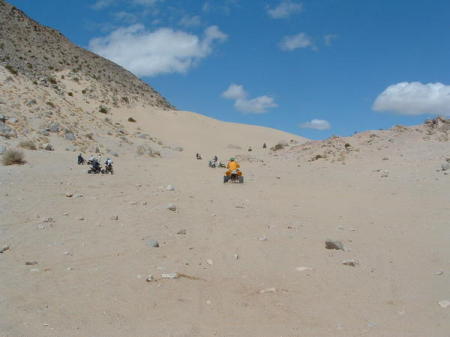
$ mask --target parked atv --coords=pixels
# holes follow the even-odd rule
[[[225,175],[224,178],[224,183],[230,182],[235,183],[244,183],[244,178],[241,171],[239,170],[233,170],[229,175]]]
[[[90,169],[88,171],[89,174],[98,174],[102,172],[102,170],[99,162],[95,160],[94,161],[90,161],[90,165],[91,165]]]
[[[104,174],[108,174],[109,172],[112,176],[114,174],[113,169],[113,168],[112,164],[105,164],[105,169],[101,169],[101,173]]]

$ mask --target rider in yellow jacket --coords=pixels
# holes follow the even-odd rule
[[[237,171],[238,175],[242,175],[241,171],[239,170],[240,166],[235,160],[235,158],[230,158],[230,160],[227,165],[227,169],[228,169],[226,172],[226,176],[232,175],[231,174],[231,172],[235,170]]]

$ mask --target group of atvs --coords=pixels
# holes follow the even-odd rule
[[[112,167],[113,162],[109,157],[105,162],[104,166],[106,167],[102,168],[100,162],[97,158],[92,157],[87,161],[83,158],[81,154],[79,154],[78,159],[78,165],[84,165],[85,163],[91,167],[88,170],[88,174],[114,174],[113,165]]]
[[[243,172],[238,169],[234,169],[236,170],[228,170],[224,176],[223,179],[224,179],[224,183],[230,182],[237,183],[244,183],[244,178],[242,173]],[[211,168],[227,168],[227,166],[221,162],[219,162],[217,157],[216,155],[213,159],[208,162],[208,166]]]

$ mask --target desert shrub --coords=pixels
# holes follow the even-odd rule
[[[12,165],[16,164],[20,165],[25,163],[23,151],[13,150],[7,150],[4,154],[3,153],[2,160],[3,165],[7,166],[8,165]]]
[[[104,106],[100,106],[99,108],[99,112],[104,114],[108,113],[108,108]]]
[[[11,65],[7,64],[5,67],[11,74],[16,75],[18,74],[17,70],[13,67]]]
[[[277,144],[270,149],[273,151],[277,151],[283,149],[285,146],[283,144],[279,143]]]
[[[73,95],[73,93],[72,92],[68,92],[68,95],[72,97]]]
[[[19,146],[22,148],[30,150],[37,150],[37,148],[33,141],[29,140],[27,140],[19,143]]]
[[[136,121],[133,117],[129,117],[128,120],[128,122],[136,122]]]
[[[51,77],[49,77],[48,80],[51,84],[57,84],[57,80],[55,78]]]
[[[129,102],[129,98],[125,96],[121,98],[123,102],[128,104]]]
[[[54,103],[49,101],[45,103],[52,108],[55,108],[56,107]]]

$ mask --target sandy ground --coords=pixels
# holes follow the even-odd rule
[[[246,178],[243,185],[222,183],[223,169],[208,169],[206,160],[194,160],[195,149],[199,148],[206,158],[216,153],[222,160],[232,154],[249,153],[227,148],[222,131],[214,140],[186,142],[188,138],[200,133],[199,129],[185,135],[176,130],[164,130],[169,138],[186,150],[165,158],[141,158],[132,154],[114,159],[116,172],[114,176],[93,176],[86,173],[88,167],[76,165],[76,154],[68,152],[26,151],[27,164],[20,166],[0,166],[0,245],[11,248],[0,255],[0,337],[141,336],[226,336],[247,337],[298,336],[304,337],[329,336],[444,337],[450,334],[450,306],[444,309],[438,301],[450,300],[450,207],[448,201],[450,178],[437,170],[447,151],[447,143],[422,142],[412,147],[405,141],[371,153],[363,148],[343,164],[320,161],[309,162],[288,151],[275,156],[256,146],[251,154],[255,160],[240,162]],[[326,239],[341,240],[346,250],[325,250]],[[179,279],[161,279],[161,273],[180,272]],[[160,248],[149,247],[148,240],[158,240]],[[353,258],[358,264],[354,267],[341,264]],[[176,212],[166,209],[169,202],[177,205]],[[389,171],[388,177],[380,177],[380,169]],[[175,187],[174,191],[165,190],[169,183]],[[155,279],[146,283],[149,274]]]

